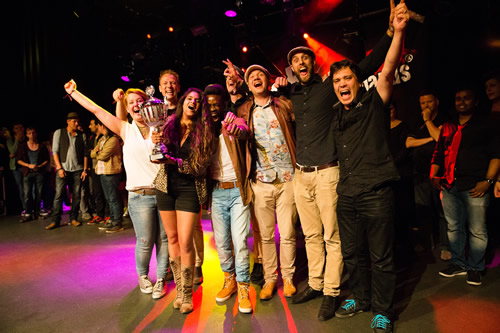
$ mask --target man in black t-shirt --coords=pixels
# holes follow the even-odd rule
[[[419,102],[422,112],[422,120],[408,137],[406,145],[411,151],[414,167],[414,187],[416,211],[416,225],[412,227],[416,230],[421,228],[425,230],[434,227],[438,227],[439,241],[441,252],[440,256],[442,260],[449,260],[451,256],[447,234],[447,227],[443,212],[438,190],[433,187],[429,179],[429,175],[432,156],[435,146],[440,134],[442,124],[446,122],[448,118],[444,113],[439,111],[439,100],[433,91],[426,89],[419,93]]]

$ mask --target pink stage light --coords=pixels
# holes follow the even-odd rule
[[[225,13],[226,16],[232,18],[237,16],[237,13],[233,10],[227,10]]]

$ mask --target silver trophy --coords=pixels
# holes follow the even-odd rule
[[[145,92],[150,98],[144,103],[140,107],[140,113],[142,118],[147,125],[154,128],[154,131],[159,132],[161,128],[164,124],[166,120],[167,116],[167,110],[164,103],[159,99],[153,97],[155,90],[152,85],[146,88]],[[163,141],[162,143],[156,143],[150,156],[150,161],[160,161],[165,159],[163,154],[166,150]]]

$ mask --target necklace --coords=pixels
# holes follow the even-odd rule
[[[149,127],[145,126],[147,127],[142,127],[138,126],[139,129],[144,139],[146,139],[149,133]]]

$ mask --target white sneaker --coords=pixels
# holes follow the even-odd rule
[[[163,279],[158,279],[153,288],[152,294],[152,298],[155,299],[159,299],[166,295],[165,288],[165,280]]]
[[[153,292],[153,285],[151,280],[148,275],[143,275],[139,277],[139,286],[142,293],[144,293],[149,294]]]

